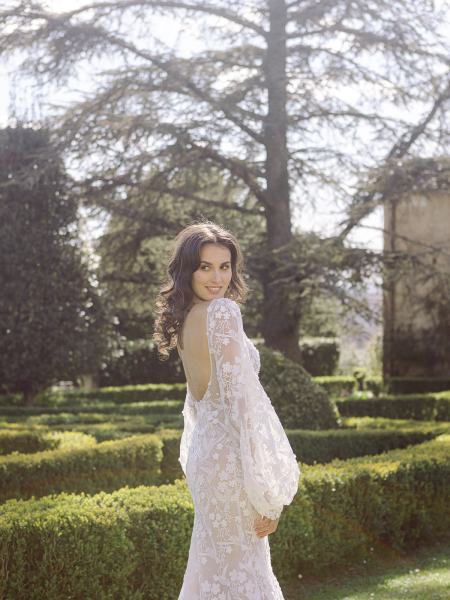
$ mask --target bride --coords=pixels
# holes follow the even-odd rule
[[[165,358],[176,345],[188,383],[183,412],[184,428],[181,439],[179,460],[194,503],[194,522],[186,570],[178,600],[283,600],[283,594],[272,569],[268,536],[276,530],[283,507],[291,503],[298,489],[300,469],[285,432],[258,377],[260,366],[259,352],[244,332],[240,305],[249,291],[242,277],[243,259],[238,242],[230,232],[209,220],[188,225],[177,235],[167,269],[168,281],[161,289],[156,301],[155,339],[161,356]]]

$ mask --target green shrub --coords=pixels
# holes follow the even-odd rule
[[[376,399],[343,399],[335,401],[342,416],[360,416],[383,417],[395,419],[410,419],[425,420],[450,421],[450,393],[442,394],[432,394],[387,396],[381,396]]]
[[[319,575],[327,565],[338,572],[343,565],[351,565],[355,555],[369,562],[372,554],[385,554],[388,547],[403,552],[421,545],[449,539],[450,514],[448,510],[448,499],[450,492],[450,435],[443,435],[438,438],[423,444],[374,456],[349,459],[345,461],[335,460],[322,467],[304,467],[306,492],[313,507],[312,524],[313,533],[307,548],[301,550],[294,544],[293,562],[298,557],[298,572],[306,571],[312,575]],[[301,558],[301,554],[308,552],[306,560]],[[305,539],[298,536],[298,545]]]
[[[153,415],[150,417],[145,417],[137,416],[128,420],[115,420],[112,422],[106,418],[104,422],[92,424],[85,424],[82,422],[70,425],[58,426],[58,429],[62,429],[73,432],[82,432],[95,438],[98,442],[122,439],[130,436],[134,434],[159,433],[161,429],[169,427],[180,430],[182,423],[182,415]]]
[[[186,392],[186,383],[153,383],[149,384],[138,384],[118,386],[101,387],[97,389],[89,390],[79,389],[67,390],[63,392],[54,392],[50,390],[40,396],[40,403],[44,405],[55,405],[67,403],[74,405],[77,403],[82,403],[87,400],[90,401],[94,400],[106,402],[119,403],[150,402],[168,400],[177,400],[184,399]]]
[[[325,391],[313,381],[311,377],[300,365],[286,358],[279,352],[259,345],[261,361],[260,380],[270,399],[281,422],[285,428],[320,429],[330,429],[339,426],[339,414],[334,404],[328,397]]]
[[[338,365],[339,359],[339,342],[336,338],[314,337],[304,337],[300,343],[300,347],[302,358],[302,365],[307,372],[312,376],[325,375],[332,375],[335,371]]]
[[[325,389],[328,394],[334,397],[343,397],[348,396],[358,391],[358,384],[355,376],[339,376],[317,376],[313,378],[315,382]],[[363,389],[372,392],[376,397],[380,394],[383,387],[382,377],[373,376],[365,376],[363,380]]]
[[[378,397],[382,392],[384,388],[382,377],[379,377],[373,376],[371,377],[366,377],[365,381],[366,389],[374,394],[374,396]]]
[[[186,393],[186,383],[149,383],[144,385],[126,385],[119,387],[103,387],[91,390],[80,388],[60,389],[50,388],[37,396],[33,405],[34,407],[45,406],[59,407],[68,405],[73,406],[89,404],[95,402],[108,402],[120,404],[131,402],[153,402],[163,400],[184,400]],[[13,395],[0,395],[0,408],[26,405],[21,394]]]
[[[2,406],[23,405],[24,401],[23,394],[21,393],[16,393],[14,394],[0,394],[0,406]]]
[[[404,448],[411,445],[417,445],[450,430],[439,426],[422,428],[410,426],[400,428],[393,428],[380,430],[366,428],[362,429],[350,428],[342,430],[331,430],[315,431],[298,429],[294,430],[288,429],[286,433],[297,459],[303,464],[327,463],[338,458],[344,459],[377,454],[399,448]],[[172,429],[168,429],[157,432],[163,440],[163,457],[161,465],[161,481],[166,484],[184,476],[178,461],[181,432]]]
[[[46,432],[39,431],[35,432],[29,431],[14,431],[4,430],[0,432],[0,455],[7,455],[13,452],[28,453],[33,453],[57,448],[59,444],[58,440],[48,436]]]
[[[95,402],[107,402],[121,404],[140,402],[148,402],[168,400],[183,400],[186,393],[186,383],[153,383],[140,385],[126,385],[119,387],[102,387],[91,390],[80,388],[57,390],[50,388],[38,395],[33,407],[46,406],[56,407],[68,405],[75,406]],[[0,396],[0,408],[11,407],[19,407],[25,405],[22,395]]]
[[[172,352],[167,361],[161,361],[158,356],[157,348],[153,341],[133,341],[127,343],[121,350],[121,355],[106,360],[100,372],[99,381],[99,386],[121,386],[139,384],[177,383],[185,381],[182,364],[176,352]]]
[[[161,483],[172,483],[176,479],[184,477],[179,460],[180,448],[181,433],[179,430],[166,428],[158,431],[158,436],[163,440],[163,454],[161,464]]]
[[[186,565],[194,518],[192,499],[184,481],[178,480],[172,485],[117,490],[111,494],[101,493],[94,496],[62,494],[31,501],[11,500],[0,506],[0,564],[7,565],[0,579],[0,596],[6,600],[65,600],[69,598],[171,600],[179,594]],[[299,491],[291,505],[284,509],[276,532],[271,536],[271,556],[275,574],[282,584],[305,572],[313,576],[352,565],[356,554],[362,560],[370,561],[372,556],[392,548],[402,551],[449,538],[450,522],[448,503],[450,492],[450,435],[411,448],[392,451],[376,457],[334,461],[324,466],[303,465]]]
[[[102,492],[92,497],[87,495],[61,494],[27,502],[11,500],[0,507],[0,562],[9,565],[0,578],[0,597],[6,600],[66,600],[70,598],[108,600],[112,598],[132,600],[157,599],[173,599],[188,551],[193,521],[192,506],[189,493],[184,484],[178,482],[171,486],[126,488],[110,494]]]
[[[155,411],[157,402],[178,401],[183,401],[186,394],[186,383],[176,383],[174,384],[162,384],[130,385],[119,387],[100,388],[93,390],[76,389],[61,391],[48,390],[40,395],[37,402],[29,409],[34,409],[36,413],[40,412],[40,407],[52,408],[54,412],[65,410],[75,410],[80,407],[87,407],[87,410],[94,412],[94,407],[105,408],[109,406],[111,411],[116,411],[116,405],[124,405],[124,411],[126,406],[140,403],[155,403]],[[313,381],[323,387],[327,394],[334,396],[346,396],[356,391],[356,379],[352,376],[315,376]],[[17,396],[13,398],[2,396],[0,400],[0,414],[20,414],[20,410],[15,412],[16,408],[23,408],[23,400]],[[378,395],[382,387],[382,381],[380,377],[364,377],[364,388]]]
[[[50,421],[53,414],[53,423],[61,422],[72,419],[74,422],[80,414],[83,419],[92,422],[98,421],[100,415],[109,415],[113,416],[120,415],[142,415],[165,414],[172,415],[181,413],[183,401],[177,400],[165,400],[167,401],[139,402],[131,402],[121,405],[116,405],[110,402],[93,402],[89,405],[41,406],[7,406],[0,407],[0,415],[11,417],[28,417],[48,415]]]
[[[43,430],[6,430],[0,431],[0,455],[7,455],[14,452],[25,454],[29,454],[42,451],[56,449],[70,449],[95,445],[97,441],[92,436],[79,432],[66,432],[56,431],[52,432]]]
[[[326,391],[327,394],[335,397],[351,395],[355,390],[356,382],[353,376],[317,376],[313,377],[313,381]]]
[[[363,429],[350,425],[340,431],[335,429],[316,431],[297,429],[287,429],[286,433],[297,457],[302,463],[311,464],[328,462],[336,458],[344,459],[364,455],[372,455],[397,448],[401,448],[428,440],[449,430],[444,424],[440,425],[432,422],[422,424],[412,421],[407,421],[401,425],[385,419],[388,424],[383,427],[381,431],[372,427],[375,419],[370,419],[370,428],[367,424]],[[161,464],[161,482],[167,483],[178,477],[182,477],[181,467],[178,461],[181,429],[165,427],[159,429],[156,433],[163,441],[163,456]],[[104,433],[98,435],[97,440],[101,439],[103,435],[111,435],[110,439],[120,439],[131,434],[133,428],[128,424],[128,433],[124,431],[115,432],[112,428],[108,431],[106,423]],[[140,426],[136,426],[136,433],[141,433]],[[96,431],[91,433],[96,438]]]
[[[450,422],[421,421],[410,419],[393,419],[381,417],[346,417],[342,419],[343,424],[346,429],[359,430],[377,430],[402,431],[410,431],[432,433],[437,436],[446,433],[450,433]]]
[[[288,439],[298,460],[306,464],[329,463],[333,460],[338,459],[344,460],[355,457],[375,455],[392,450],[418,444],[432,439],[438,435],[438,431],[418,431],[412,428],[401,430],[376,430],[366,429],[356,430],[348,429],[339,431],[335,430],[314,431],[306,430],[287,430]]]
[[[64,491],[96,493],[101,490],[110,491],[125,485],[156,484],[161,482],[161,463],[163,455],[163,442],[160,436],[149,434],[116,441],[108,441],[92,446],[39,452],[34,454],[13,454],[0,458],[0,502],[12,498],[26,498]]]
[[[386,382],[387,392],[391,394],[417,394],[431,392],[437,392],[450,390],[450,377],[441,378],[408,377],[391,377]]]
[[[142,464],[137,466],[133,455],[138,438],[119,436],[121,444],[95,444],[95,438],[81,434],[63,432],[51,432],[56,437],[60,437],[66,445],[53,452],[41,452],[33,456],[15,454],[0,460],[0,471],[3,475],[3,480],[0,484],[0,500],[14,497],[27,499],[31,495],[38,497],[57,491],[95,492],[107,484],[109,492],[128,483],[133,486],[147,481],[148,472],[142,472]],[[386,430],[355,429],[315,431],[305,430],[287,430],[287,436],[297,457],[302,463],[311,464],[328,462],[336,458],[345,458],[373,454],[422,442],[442,432],[439,428],[414,428],[410,427]],[[158,430],[157,435],[161,442],[161,455],[148,457],[152,472],[159,475],[151,480],[154,484],[169,483],[183,476],[178,458],[181,434],[181,430],[167,428]],[[77,452],[74,457],[59,451],[79,448],[84,442],[85,448],[93,447],[95,453]],[[151,437],[141,436],[140,440],[151,445]],[[105,435],[111,435],[111,429],[105,429]],[[129,470],[124,479],[125,467]]]

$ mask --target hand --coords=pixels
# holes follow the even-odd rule
[[[254,522],[255,531],[257,536],[261,538],[276,531],[279,519],[273,520],[265,516],[258,515]]]

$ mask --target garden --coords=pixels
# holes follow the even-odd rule
[[[178,600],[186,570],[194,522],[194,503],[179,459],[187,394],[185,371],[177,351],[178,335],[194,303],[227,294],[240,305],[246,335],[258,351],[259,377],[288,438],[301,471],[298,491],[270,535],[270,560],[286,600],[448,600],[450,585],[450,136],[448,67],[450,59],[448,1],[284,0],[91,0],[8,0],[0,5],[0,305],[0,600]],[[181,245],[179,236],[191,226],[195,231],[221,231],[223,244]],[[218,269],[200,253],[211,248],[231,255]]]
[[[99,389],[91,392],[47,391],[32,408],[25,406],[16,399],[3,399],[0,408],[0,549],[2,568],[1,597],[16,599],[109,598],[176,599],[185,568],[193,522],[193,504],[178,461],[184,391],[184,384],[150,384]],[[357,382],[350,377],[327,377],[307,379],[302,368],[276,354],[270,357],[265,354],[260,378],[273,386],[272,403],[282,416],[285,394],[279,394],[270,369],[277,362],[276,371],[298,400],[297,421],[310,414],[307,427],[296,427],[293,416],[285,430],[302,467],[299,490],[292,504],[284,509],[277,531],[271,537],[271,552],[274,570],[283,588],[295,590],[295,583],[315,582],[358,565],[372,566],[388,553],[392,560],[437,543],[448,543],[450,478],[450,392],[397,395],[381,394],[371,400],[356,390]],[[443,592],[429,597],[444,598]]]

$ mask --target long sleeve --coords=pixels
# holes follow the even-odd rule
[[[283,506],[291,503],[298,489],[300,469],[282,425],[252,365],[244,333],[241,313],[238,305],[232,300],[225,298],[213,300],[208,307],[208,341],[218,383],[221,401],[227,424],[231,431],[239,440],[245,488],[251,503],[259,513],[272,519],[277,519],[283,510]]]
[[[184,418],[184,427],[180,442],[180,450],[179,461],[185,476],[186,474],[186,466],[189,448],[191,444],[192,435],[196,422],[196,405],[189,392],[187,392],[182,413]]]

